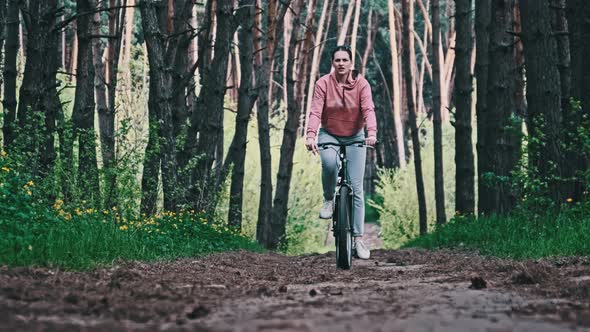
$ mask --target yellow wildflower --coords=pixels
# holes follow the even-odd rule
[[[31,245],[28,245],[28,250],[31,251],[33,250],[31,249],[33,249]]]
[[[567,198],[566,200],[568,203],[573,201],[573,199],[571,198]]]
[[[32,180],[27,183],[29,186],[34,186],[34,182]]]
[[[7,167],[2,167],[2,169],[4,172],[8,172],[11,170]]]
[[[32,194],[31,190],[27,190],[27,193],[30,197]]]
[[[124,231],[128,229],[128,226],[127,225],[123,225],[118,228],[123,231]]]
[[[7,154],[7,152],[3,150],[0,151],[0,156],[5,157]]]

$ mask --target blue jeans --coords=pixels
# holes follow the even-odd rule
[[[366,155],[366,147],[349,146],[346,151],[348,163],[347,168],[348,177],[353,190],[353,203],[354,209],[353,216],[354,228],[353,236],[362,236],[364,233],[364,198],[363,185]],[[337,147],[330,147],[326,149],[320,149],[320,154],[322,166],[322,175],[323,195],[325,200],[331,200],[334,198],[335,188],[337,183],[339,166],[340,166],[339,152]],[[318,139],[318,144],[325,143],[332,143],[345,144],[357,141],[365,141],[364,129],[352,136],[346,137],[335,136],[330,134],[324,129],[320,127]]]

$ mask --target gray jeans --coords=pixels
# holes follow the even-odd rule
[[[366,147],[349,146],[346,151],[348,163],[347,171],[349,180],[353,190],[353,199],[354,211],[353,215],[354,229],[353,236],[362,236],[364,233],[364,198],[363,185],[366,155]],[[320,149],[320,154],[322,165],[322,176],[323,194],[325,200],[333,200],[337,181],[340,161],[339,156],[339,152],[337,147],[330,147],[326,149]],[[318,140],[318,144],[325,143],[332,143],[345,144],[357,141],[365,141],[364,129],[355,135],[348,137],[333,136],[320,127]]]

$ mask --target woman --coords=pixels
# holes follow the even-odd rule
[[[352,70],[352,54],[349,46],[336,46],[331,55],[333,72],[323,76],[316,82],[312,104],[306,131],[306,146],[315,156],[318,152],[318,144],[329,142],[343,144],[364,140],[367,145],[373,146],[376,142],[377,127],[370,85],[356,70]],[[348,167],[347,171],[353,188],[354,220],[354,246],[357,256],[362,259],[369,259],[370,251],[362,240],[364,229],[364,202],[363,183],[365,166],[366,148],[362,147],[351,146],[347,148]],[[320,218],[327,219],[332,218],[334,193],[337,181],[339,157],[336,149],[323,149],[319,152],[322,164],[323,205],[320,211]],[[365,139],[365,125],[368,133]],[[322,128],[318,130],[321,122]]]

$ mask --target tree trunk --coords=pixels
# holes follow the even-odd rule
[[[405,146],[401,116],[402,105],[401,90],[401,78],[399,69],[400,67],[399,61],[398,46],[396,39],[396,29],[394,7],[393,0],[388,0],[389,30],[392,65],[393,99],[393,119],[395,130],[397,149],[399,167],[404,168],[406,164]]]
[[[367,43],[362,57],[360,69],[361,75],[365,76],[369,57],[371,55],[375,41],[375,38],[379,24],[378,15],[373,15],[373,10],[372,5],[370,5],[368,17],[367,22],[368,29],[367,30]]]
[[[102,57],[103,51],[100,38],[95,38],[92,40],[93,56],[93,62],[95,73],[94,87],[96,99],[96,108],[99,119],[99,128],[103,167],[107,168],[112,166],[112,161],[114,149],[114,137],[110,137],[109,136],[110,132],[105,129],[105,116],[108,112],[107,98],[106,93],[105,65],[103,63]],[[98,36],[102,25],[100,13],[98,11],[93,15],[92,28],[92,34]],[[111,140],[110,138],[112,138],[112,145],[110,144]]]
[[[297,131],[301,111],[300,102],[302,99],[295,97],[295,85],[298,84],[298,90],[303,90],[304,81],[301,77],[305,75],[304,68],[304,63],[300,63],[296,73],[290,72],[288,79],[288,109],[287,120],[284,129],[280,158],[277,177],[277,183],[271,216],[271,233],[265,246],[270,249],[276,249],[285,238],[290,187],[293,167],[293,158],[297,136]],[[296,45],[299,41],[299,31],[302,19],[301,15],[303,0],[296,0],[293,5],[294,19],[292,34],[290,39],[289,54],[287,65],[288,69],[295,67],[295,53]],[[306,44],[311,44],[311,34],[306,31],[306,38],[303,42]],[[313,17],[313,11],[308,11],[308,19],[306,22],[311,22],[310,16]],[[307,29],[311,29],[311,25],[306,25]],[[312,0],[312,8],[315,1]],[[294,76],[298,76],[297,80]]]
[[[403,55],[402,60],[406,86],[406,94],[409,116],[409,122],[411,131],[414,159],[414,163],[416,179],[416,184],[419,207],[419,230],[421,235],[427,234],[427,215],[421,159],[421,155],[419,137],[414,100],[414,91],[415,85],[412,70],[415,61],[414,56],[414,0],[402,0],[403,29]]]
[[[7,8],[6,31],[5,59],[4,68],[4,90],[3,107],[4,115],[3,136],[4,148],[10,148],[14,139],[14,133],[17,107],[16,90],[17,64],[17,55],[19,47],[19,13],[18,0],[8,0]]]
[[[352,29],[351,43],[352,61],[353,68],[357,68],[358,69],[355,62],[357,50],[356,51],[357,38],[359,22],[361,9],[361,4],[362,0],[356,0],[355,14]]]
[[[527,80],[528,126],[530,138],[528,145],[529,153],[529,166],[535,169],[534,176],[543,183],[548,183],[548,194],[556,204],[560,204],[565,198],[561,192],[561,141],[562,122],[561,111],[561,87],[558,66],[559,61],[556,41],[552,34],[551,25],[551,14],[548,1],[520,0],[520,7],[523,25],[522,42],[523,40]]]
[[[157,106],[155,103],[155,92],[157,88],[156,81],[150,78],[149,85],[150,95],[148,101],[148,140],[143,163],[142,185],[141,211],[142,215],[149,216],[155,214],[157,205],[159,186],[159,178],[161,165],[159,135],[159,116],[157,112]]]
[[[342,25],[342,29],[339,30],[339,33],[337,41],[337,45],[341,45],[345,44],[347,35],[348,34],[348,30],[350,26],[350,22],[352,17],[352,13],[354,9],[354,5],[356,1],[360,1],[358,0],[350,0],[346,14]]]
[[[298,102],[299,107],[306,108],[305,100],[305,91],[306,83],[310,83],[309,85],[308,94],[313,83],[310,78],[311,72],[307,78],[307,74],[309,71],[309,51],[312,47],[313,43],[314,21],[314,15],[307,15],[305,22],[306,29],[304,33],[304,39],[302,43],[297,42],[299,45],[299,52],[297,58],[299,61],[297,72],[296,86],[294,90],[296,100],[301,101],[302,102]],[[303,136],[304,129],[307,123],[306,114],[300,111],[299,110],[300,118],[298,121],[298,127],[299,131]],[[311,0],[308,4],[307,13],[315,13],[317,0]],[[293,20],[296,22],[301,22],[301,18],[299,16]],[[327,0],[325,0],[323,8],[327,8]],[[287,85],[289,80],[287,76]],[[293,67],[285,66],[289,68]]]
[[[173,93],[171,77],[165,57],[164,36],[161,32],[161,25],[157,9],[163,10],[153,2],[143,1],[139,3],[142,17],[142,23],[147,47],[150,71],[150,81],[155,81],[150,86],[148,107],[154,108],[150,114],[157,114],[159,123],[160,152],[164,201],[164,209],[168,211],[176,211],[180,202],[180,196],[178,184],[176,140],[174,135],[173,120],[173,102],[172,97]]]
[[[261,185],[256,237],[257,241],[263,245],[268,245],[270,240],[269,235],[272,234],[272,226],[270,218],[272,210],[272,175],[271,164],[270,141],[269,114],[269,96],[268,92],[271,67],[274,53],[269,53],[269,48],[265,47],[262,52],[263,56],[262,63],[256,69],[257,76],[256,81],[258,88],[258,99],[257,116],[260,152],[261,164]],[[277,26],[281,24],[290,1],[286,1],[281,8],[277,18]],[[268,35],[272,33],[269,32],[261,38],[265,45],[268,45]]]
[[[76,76],[77,82],[72,116],[74,139],[78,138],[78,180],[77,184],[81,194],[81,198],[96,203],[99,196],[99,186],[96,149],[96,135],[94,127],[94,111],[95,107],[94,90],[94,81],[95,73],[93,63],[92,36],[92,27],[91,16],[82,15],[77,19],[78,43],[79,49],[77,63],[78,63]],[[77,0],[77,10],[80,12],[92,12],[96,6],[94,0]]]
[[[581,0],[566,0],[570,61],[570,78],[569,95],[572,99],[573,103],[563,108],[563,121],[566,133],[577,133],[580,128],[586,131],[590,128],[590,46],[587,41],[590,37],[590,2]],[[579,141],[578,134],[566,135],[564,139],[570,151],[566,151],[566,159],[570,161],[568,169],[569,174],[572,178],[571,198],[577,201],[581,199],[584,191],[586,191],[587,183],[585,173],[590,166],[590,155],[586,152],[581,152],[579,148],[583,143]]]
[[[242,0],[239,6],[250,6],[239,33],[239,42],[241,62],[241,73],[240,86],[238,92],[238,109],[236,119],[236,128],[233,140],[229,148],[228,155],[224,164],[224,168],[233,165],[231,180],[229,209],[228,216],[228,223],[233,229],[241,230],[242,222],[243,189],[244,177],[244,169],[246,153],[248,124],[253,107],[257,97],[254,93],[254,89],[252,84],[254,52],[253,45],[253,28],[255,12],[254,4],[255,0]]]
[[[493,0],[491,8],[491,13],[493,20],[490,25],[489,64],[487,91],[487,107],[484,126],[482,130],[489,154],[485,160],[484,171],[491,181],[484,181],[490,186],[487,198],[480,195],[480,199],[489,201],[480,212],[486,214],[495,213],[506,214],[514,208],[516,201],[515,193],[510,190],[509,179],[518,162],[520,150],[520,122],[516,116],[516,91],[517,67],[515,61],[515,43],[514,36],[506,32],[512,30],[514,25],[514,0],[505,0],[499,1]]]
[[[489,68],[489,44],[490,42],[489,29],[491,22],[491,0],[479,0],[475,7],[476,11],[475,16],[476,44],[476,66],[475,66],[477,85],[477,98],[476,108],[477,130],[477,141],[476,146],[477,150],[478,190],[478,214],[488,213],[492,211],[491,197],[492,195],[491,186],[484,181],[485,174],[492,171],[492,154],[490,150],[490,143],[486,141],[487,137],[486,133],[489,124],[487,118],[489,113],[487,105],[487,99]]]
[[[442,224],[446,223],[445,201],[444,188],[442,134],[441,107],[441,86],[440,63],[437,59],[440,59],[440,39],[441,35],[440,30],[440,14],[439,1],[435,0],[431,3],[432,19],[432,30],[433,34],[432,43],[433,54],[432,73],[433,127],[434,138],[435,178],[436,224]]]
[[[473,214],[475,209],[474,178],[474,161],[472,141],[472,100],[473,84],[471,68],[471,63],[473,48],[473,22],[471,14],[472,0],[456,0],[456,27],[457,37],[455,50],[456,54],[456,60],[455,103],[456,107],[455,116],[455,148],[456,178],[455,202],[456,210],[465,215]]]
[[[313,91],[319,70],[320,59],[321,55],[321,48],[320,44],[323,33],[325,21],[327,15],[330,2],[333,4],[334,0],[324,0],[322,11],[318,25],[318,29],[315,36],[314,43],[313,51],[311,68],[310,72],[308,90],[306,98],[307,98],[305,106],[305,118],[304,122],[299,126],[304,129],[309,120],[309,115],[311,108],[311,103],[313,96]],[[301,130],[301,135],[304,136],[304,130]],[[325,29],[328,30],[329,26]]]

